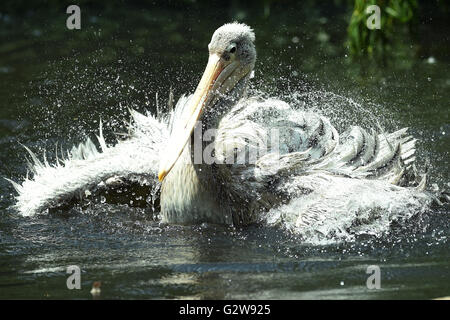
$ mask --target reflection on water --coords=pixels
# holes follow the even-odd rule
[[[346,31],[346,11],[339,7],[317,6],[307,1],[288,10],[274,3],[267,14],[267,9],[236,4],[214,8],[198,4],[116,8],[103,5],[82,9],[84,19],[81,32],[67,32],[63,10],[30,9],[23,20],[23,11],[0,15],[0,175],[17,180],[26,173],[25,152],[19,143],[29,146],[34,151],[53,150],[56,142],[64,149],[95,133],[102,118],[107,140],[114,141],[113,131],[124,129],[123,119],[128,119],[127,108],[155,110],[156,101],[163,106],[171,86],[176,96],[194,89],[207,58],[206,47],[212,31],[225,22],[240,18],[256,29],[258,60],[251,90],[264,92],[324,113],[340,128],[356,123],[380,126],[388,130],[406,125],[420,141],[418,159],[429,159],[430,182],[442,188],[449,180],[448,169],[449,136],[448,111],[450,88],[447,25],[421,25],[418,38],[397,43],[384,62],[351,60],[344,46]],[[354,242],[311,246],[294,237],[260,225],[242,230],[215,226],[162,226],[137,209],[97,204],[81,213],[77,208],[59,215],[24,218],[16,216],[9,207],[13,202],[13,189],[6,181],[0,180],[0,298],[91,298],[90,291],[93,281],[102,281],[102,298],[358,298],[430,298],[449,294],[448,208],[438,208],[426,216],[420,228],[394,230],[390,236],[377,239],[361,237]],[[382,274],[382,289],[375,291],[366,289],[366,267],[373,264],[380,265]],[[79,265],[82,270],[82,290],[67,290],[65,268],[70,265]]]

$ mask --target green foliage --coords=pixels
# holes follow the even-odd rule
[[[395,28],[404,25],[410,25],[416,18],[418,5],[416,0],[355,0],[354,8],[348,29],[348,45],[350,53],[357,56],[365,55],[382,54],[385,49],[387,44],[392,41],[395,32]],[[366,8],[371,5],[378,5],[380,8],[380,29],[369,29],[366,23],[371,14],[366,13]]]

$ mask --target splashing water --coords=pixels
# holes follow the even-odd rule
[[[420,225],[421,215],[427,212],[434,197],[421,191],[397,187],[375,180],[349,179],[337,176],[322,176],[312,175],[314,179],[326,181],[320,188],[311,194],[296,194],[292,192],[292,200],[288,203],[272,209],[260,217],[259,222],[272,227],[279,227],[300,236],[304,242],[320,244],[338,241],[353,241],[356,237],[364,235],[380,237],[388,233],[395,224],[406,224],[411,223]],[[281,96],[295,109],[322,115],[329,117],[341,133],[346,128],[356,125],[383,133],[385,127],[395,127],[392,121],[378,116],[373,109],[378,106],[364,107],[351,99],[327,91],[312,91],[308,92],[295,92]],[[159,190],[157,185],[148,189],[149,195],[137,195],[121,189],[116,190],[116,196],[122,193],[132,198],[126,201],[133,207],[133,203],[145,200],[146,206],[150,207],[150,216],[157,218],[159,207]],[[72,150],[67,161],[94,160],[101,156],[92,142],[88,139],[86,143]],[[53,176],[56,172],[45,158],[43,164],[33,155],[35,166],[35,174],[43,176]],[[250,92],[260,97],[259,103],[280,104],[279,108],[284,109],[284,102],[272,97],[260,98],[265,95],[259,91]],[[84,199],[84,208],[88,207],[91,200],[91,191],[87,190],[80,198]],[[105,141],[101,132],[98,140],[104,153],[110,150]],[[134,113],[134,120],[138,122],[148,122],[150,118]],[[152,186],[152,181],[136,181],[141,185]],[[284,188],[295,190],[299,182],[290,186],[288,182]],[[306,176],[298,178],[306,185],[311,177]],[[96,201],[102,203],[106,203],[106,198],[100,195]],[[137,134],[142,136],[151,135],[150,131]],[[151,162],[149,162],[150,167],[138,170],[150,170]],[[17,190],[23,192],[21,187],[16,185]],[[106,210],[98,207],[96,210]]]

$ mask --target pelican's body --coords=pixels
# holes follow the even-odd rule
[[[157,189],[161,182],[160,194],[152,194],[160,198],[162,222],[184,224],[207,222],[225,224],[244,225],[270,216],[274,220],[305,229],[325,219],[337,219],[348,213],[374,209],[396,210],[410,213],[423,211],[433,199],[423,191],[425,179],[417,183],[413,166],[416,140],[406,134],[406,128],[390,134],[370,132],[358,127],[352,127],[340,135],[326,118],[316,114],[298,110],[279,100],[245,96],[246,89],[256,58],[253,32],[247,25],[232,23],[223,26],[216,31],[209,45],[210,57],[204,76],[194,94],[180,99],[172,112],[162,117],[146,116],[133,111],[134,122],[130,137],[114,146],[107,146],[100,134],[101,153],[89,141],[72,150],[65,162],[54,166],[41,164],[34,155],[34,179],[27,179],[20,185],[14,184],[19,193],[17,207],[22,214],[31,215],[91,190],[118,184],[125,180],[138,180]],[[217,129],[213,137],[199,142],[202,154],[212,144],[216,162],[198,161],[196,133],[204,134],[210,129]],[[227,162],[230,149],[238,159],[243,154],[245,162]],[[277,144],[271,140],[275,131]],[[394,202],[388,205],[385,199],[390,199]],[[254,155],[254,161],[247,160]]]

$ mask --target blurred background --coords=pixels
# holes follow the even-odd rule
[[[307,106],[330,117],[340,130],[353,124],[387,130],[408,126],[418,140],[418,165],[429,172],[431,189],[448,187],[449,176],[450,26],[450,2],[441,0],[314,0],[212,1],[201,0],[167,1],[47,1],[3,0],[0,6],[0,175],[20,182],[27,172],[25,145],[41,156],[46,149],[48,160],[53,161],[55,144],[65,149],[95,134],[102,118],[107,142],[115,141],[114,132],[125,130],[129,108],[153,112],[157,104],[165,106],[170,88],[176,97],[194,90],[207,61],[207,46],[214,30],[226,22],[241,20],[255,29],[258,59],[250,93],[275,96],[301,106]],[[90,281],[103,280],[108,297],[278,298],[431,298],[449,294],[448,209],[438,209],[423,228],[401,232],[387,238],[331,245],[306,245],[271,230],[172,229],[164,231],[147,223],[142,214],[101,206],[103,213],[67,214],[56,217],[20,218],[11,209],[15,191],[7,181],[0,178],[0,298],[41,297],[89,298]],[[82,263],[87,273],[82,291],[70,292],[64,287],[65,271],[61,266]],[[381,262],[388,282],[382,291],[368,292],[365,286],[365,266]],[[81,30],[68,30],[66,9],[73,3],[81,8]],[[377,3],[381,10],[380,30],[368,30],[366,6]]]

